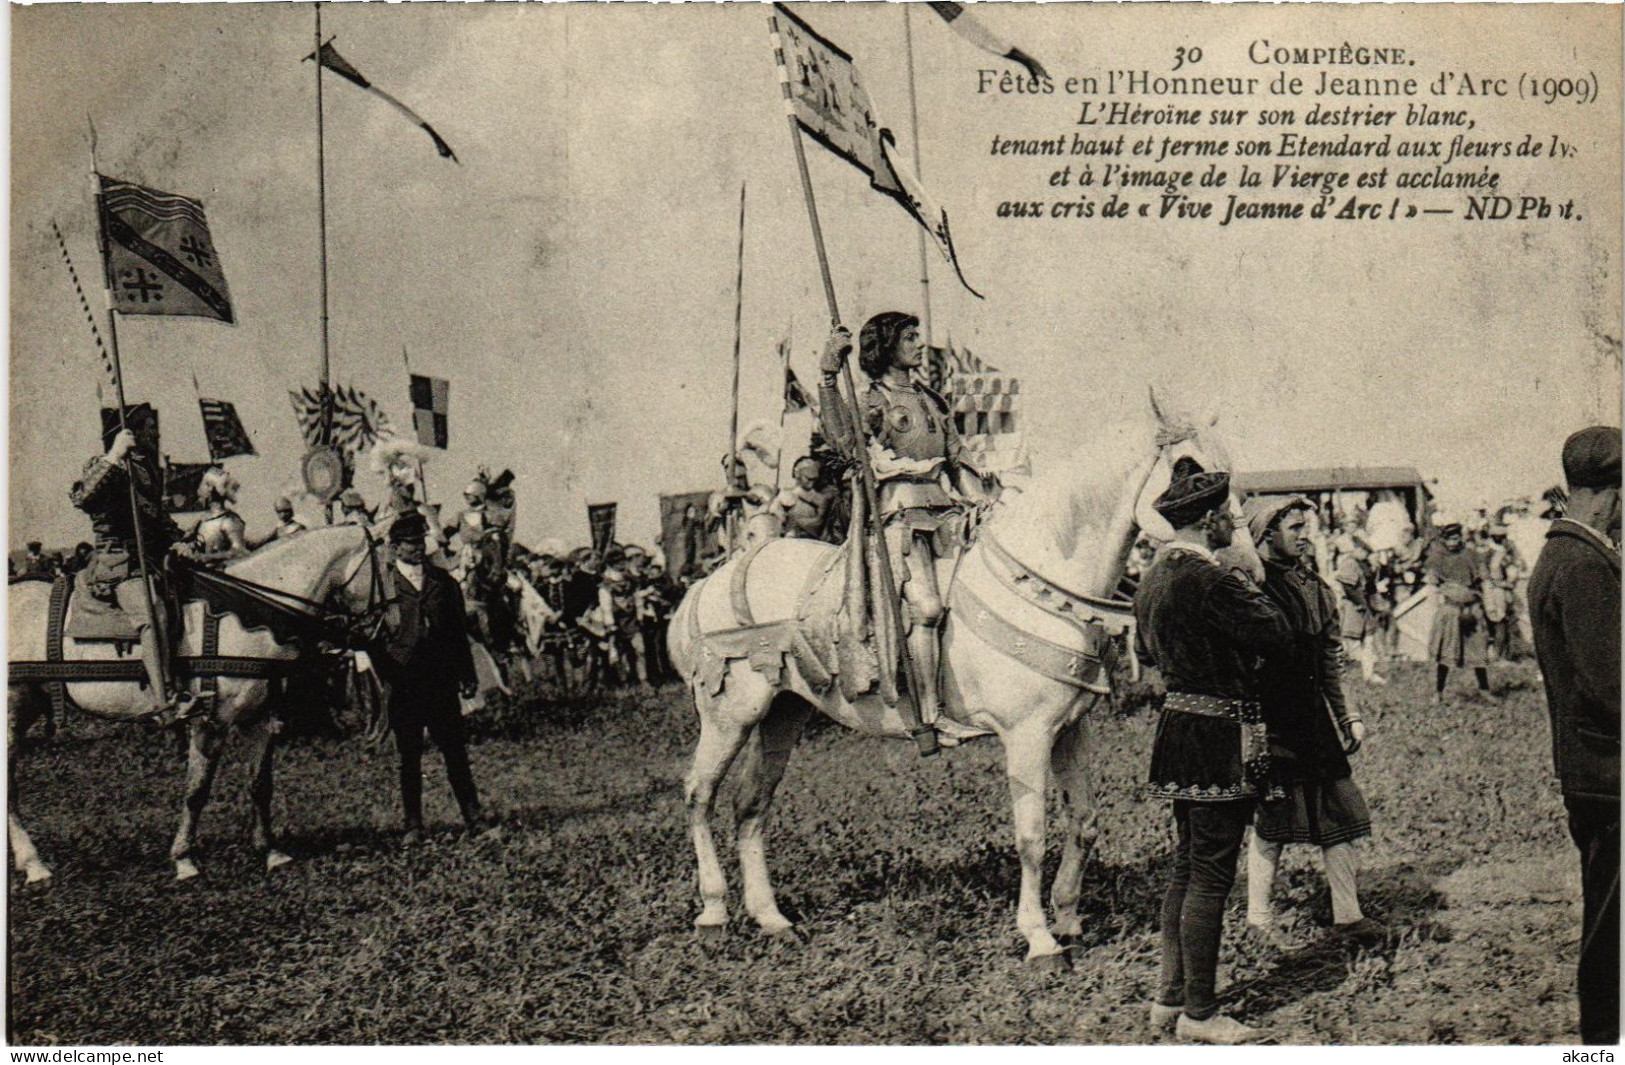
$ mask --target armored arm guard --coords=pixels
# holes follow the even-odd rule
[[[840,391],[837,374],[824,374],[821,379],[819,387],[820,406],[819,415],[825,438],[846,463],[855,460],[858,450],[850,412]]]

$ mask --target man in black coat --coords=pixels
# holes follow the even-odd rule
[[[427,522],[414,511],[397,518],[388,531],[396,562],[387,576],[391,601],[384,647],[383,673],[391,688],[389,713],[400,756],[400,783],[404,810],[405,842],[416,843],[423,839],[421,766],[425,731],[441,752],[452,791],[471,834],[485,831],[490,825],[482,813],[468,758],[459,695],[473,697],[477,681],[468,641],[462,592],[455,580],[442,569],[425,563]]]
[[[1586,1044],[1613,1044],[1619,1041],[1619,987],[1620,745],[1621,707],[1620,644],[1621,570],[1617,539],[1620,533],[1621,430],[1600,426],[1581,430],[1566,441],[1561,455],[1570,496],[1566,516],[1553,522],[1530,582],[1529,601],[1537,654],[1546,689],[1553,736],[1554,761],[1568,814],[1571,835],[1580,853],[1583,897],[1583,929],[1578,974],[1581,1037]]]

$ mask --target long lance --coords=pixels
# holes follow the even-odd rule
[[[896,634],[899,660],[912,684],[908,697],[902,700],[902,711],[922,757],[939,753],[935,729],[923,722],[917,696],[923,690],[920,673],[903,636],[897,591],[879,513],[875,477],[867,454],[867,429],[847,359],[841,359],[841,377],[853,423],[854,459],[870,525],[866,533],[873,537],[882,598]],[[795,115],[790,76],[775,16],[770,15],[769,21],[784,106],[832,327],[840,328],[841,320],[812,186],[801,131]]]
[[[746,193],[746,186],[742,182],[740,199],[736,275],[736,293],[733,353],[732,395],[727,468],[725,480],[725,497],[736,491],[735,472],[738,461],[737,452],[742,335],[742,302]],[[730,556],[736,550],[740,522],[726,510],[728,525],[729,549]]]
[[[330,386],[328,249],[325,174],[325,148],[322,61],[321,3],[313,3],[315,18],[315,61],[318,192],[318,212],[320,255],[320,321],[321,417],[320,444],[331,447],[335,399]],[[325,520],[331,525],[333,518],[333,505],[330,499],[324,505]]]
[[[127,430],[126,405],[118,338],[112,269],[106,225],[106,215],[96,158],[96,139],[93,125],[91,131],[91,177],[97,221],[99,246],[104,267],[104,292],[108,329],[108,354],[112,372],[119,428],[121,433]],[[167,698],[169,687],[167,662],[169,642],[165,620],[157,608],[152,576],[149,570],[141,510],[136,492],[132,461],[126,454],[124,465],[136,545],[137,562],[150,625],[154,633],[157,653],[160,691],[155,693],[160,704]]]

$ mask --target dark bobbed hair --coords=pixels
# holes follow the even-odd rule
[[[919,325],[919,320],[916,316],[902,312],[890,311],[875,314],[862,327],[859,337],[859,364],[864,373],[872,379],[878,379],[890,368],[898,341],[905,330]]]

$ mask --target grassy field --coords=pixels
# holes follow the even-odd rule
[[[1156,1043],[1143,1017],[1157,974],[1156,912],[1171,843],[1166,807],[1138,800],[1154,715],[1103,715],[1096,733],[1105,830],[1085,886],[1085,930],[1069,974],[1027,972],[1013,918],[1017,876],[1000,748],[985,742],[921,762],[906,744],[864,740],[830,725],[809,732],[782,786],[768,845],[783,908],[805,934],[801,943],[762,939],[740,918],[717,945],[696,940],[694,869],[681,803],[681,780],[696,728],[680,689],[586,706],[513,705],[480,726],[473,751],[476,779],[508,824],[500,841],[462,842],[437,758],[425,760],[429,816],[442,830],[424,847],[400,849],[393,753],[330,738],[291,739],[278,760],[276,824],[296,862],[267,877],[246,845],[245,768],[237,761],[224,768],[202,835],[203,879],[178,886],[166,858],[181,786],[174,742],[138,730],[71,721],[58,740],[20,754],[21,811],[57,877],[46,891],[25,890],[14,872],[9,900],[10,1038],[19,1044],[638,1043]],[[1226,1003],[1285,1043],[1571,1043],[1578,1024],[1571,983],[1579,929],[1578,874],[1551,774],[1543,697],[1528,667],[1505,667],[1490,701],[1457,694],[1442,711],[1429,708],[1423,671],[1401,670],[1387,689],[1357,689],[1373,732],[1355,768],[1373,811],[1376,835],[1363,846],[1363,899],[1395,932],[1388,945],[1360,950],[1327,939],[1328,900],[1311,851],[1289,847],[1277,893],[1294,949],[1262,956],[1239,937],[1241,890],[1236,891],[1220,976]]]

